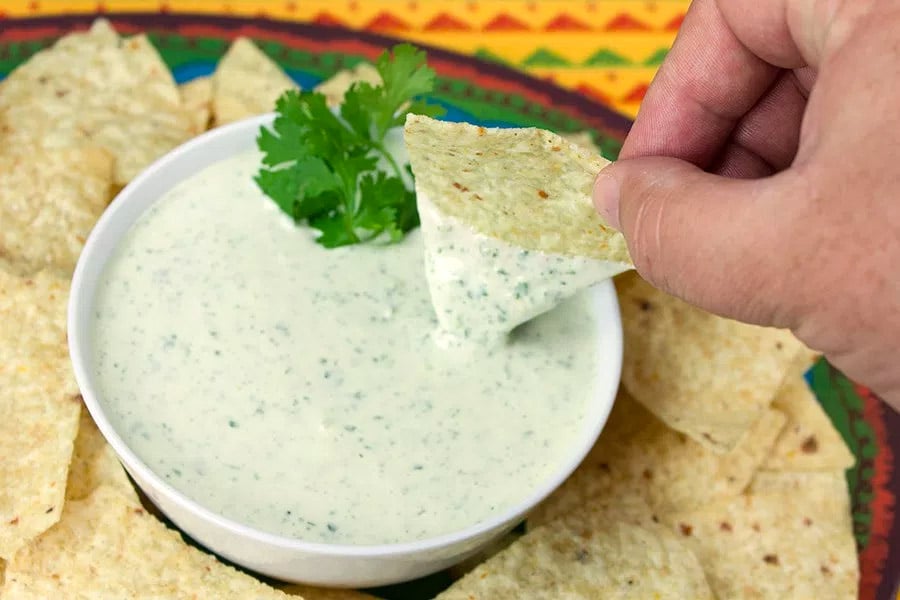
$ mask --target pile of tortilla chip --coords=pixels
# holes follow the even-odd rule
[[[97,20],[88,31],[69,34],[22,65],[0,84],[0,351],[0,597],[5,599],[94,598],[265,598],[356,599],[371,597],[361,593],[292,586],[279,591],[191,546],[144,507],[134,486],[82,403],[71,372],[66,343],[66,305],[71,274],[89,232],[116,192],[161,155],[212,126],[270,111],[281,92],[295,85],[266,55],[245,38],[236,40],[212,77],[195,80],[179,87],[146,35],[123,38],[104,20]]]
[[[65,312],[70,275],[90,229],[117,191],[162,154],[209,127],[270,111],[278,95],[296,85],[250,40],[236,39],[212,76],[178,86],[146,36],[121,37],[101,19],[86,32],[72,33],[25,63],[0,84],[0,417],[0,597],[5,599],[88,598],[255,598],[364,599],[365,593],[284,585],[277,590],[189,545],[146,506],[80,400],[67,354]],[[844,472],[855,460],[802,379],[814,357],[787,332],[751,327],[708,315],[654,289],[631,273],[617,280],[626,338],[623,385],[606,430],[579,470],[529,517],[527,534],[499,541],[439,597],[463,600],[629,598],[857,598],[858,567]],[[586,206],[559,204],[558,223],[568,224],[567,236],[542,240],[555,249],[568,238],[572,248],[586,249],[600,230],[620,262],[627,259],[622,239],[599,222],[582,228],[578,215],[594,215]],[[580,165],[592,165],[590,138],[557,139],[525,132],[552,149],[557,158],[536,157],[535,169],[574,156]],[[365,62],[318,87],[334,107],[354,81],[377,81],[377,73]],[[570,187],[582,189],[591,172],[570,168]],[[493,205],[495,214],[522,214],[520,207]],[[527,238],[528,228],[506,221],[507,231]],[[516,202],[514,195],[493,195],[489,202]],[[488,133],[484,143],[495,149],[502,144]]]

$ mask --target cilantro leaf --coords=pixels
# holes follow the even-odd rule
[[[256,142],[263,155],[263,165],[255,179],[261,190],[297,222],[305,221],[320,232],[316,242],[330,248],[380,239],[396,242],[419,223],[414,192],[406,187],[400,166],[385,147],[385,137],[389,130],[402,124],[410,111],[439,117],[444,110],[419,99],[434,87],[435,73],[426,65],[426,55],[409,44],[400,44],[380,56],[375,64],[383,83],[377,86],[362,82],[354,84],[346,94],[338,114],[328,107],[325,96],[316,92],[290,90],[277,100],[276,116],[270,129],[262,128]],[[379,164],[387,164],[387,169],[379,169]]]

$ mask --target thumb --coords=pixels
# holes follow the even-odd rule
[[[636,267],[640,274],[656,287],[716,314],[751,323],[787,327],[794,321],[782,300],[793,299],[789,274],[797,251],[791,243],[801,222],[796,175],[789,171],[764,179],[738,180],[705,173],[690,163],[672,158],[650,157],[618,161],[605,168],[596,179],[593,192],[596,209],[610,224],[623,232]]]

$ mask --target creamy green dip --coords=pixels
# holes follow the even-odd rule
[[[535,493],[572,453],[572,439],[583,435],[586,409],[597,386],[599,322],[589,295],[581,292],[551,311],[519,327],[505,342],[457,352],[436,342],[437,323],[428,292],[420,232],[414,231],[397,245],[368,244],[328,250],[314,243],[311,230],[296,226],[252,183],[260,157],[253,151],[213,165],[175,187],[138,221],[119,246],[99,285],[94,326],[94,367],[102,401],[116,429],[140,458],[169,484],[203,505],[235,521],[273,533],[318,542],[368,544],[406,542],[455,531],[495,515]],[[458,297],[474,308],[497,300],[477,293]]]

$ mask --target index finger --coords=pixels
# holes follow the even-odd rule
[[[645,97],[638,116],[619,157],[662,156],[679,158],[706,169],[729,137],[739,119],[752,108],[774,81],[780,70],[759,57],[741,42],[721,12],[716,0],[695,0],[689,10],[675,43]],[[769,3],[773,0],[755,0],[753,4]]]

